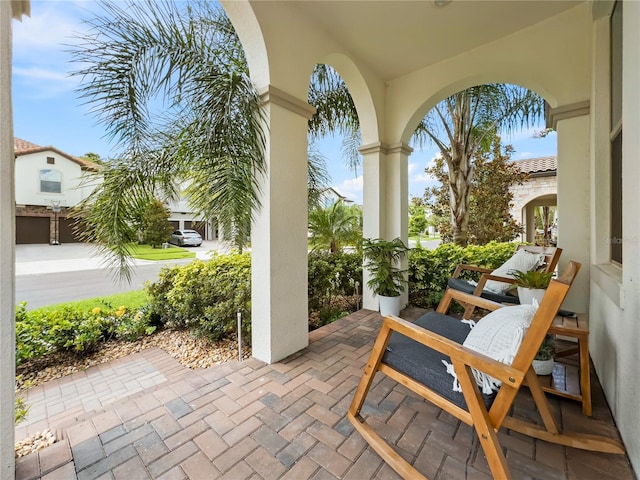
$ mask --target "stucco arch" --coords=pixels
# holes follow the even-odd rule
[[[496,83],[517,85],[532,91],[538,94],[552,106],[557,105],[557,99],[547,91],[541,88],[539,84],[534,80],[530,78],[526,79],[507,78],[503,76],[484,73],[478,73],[478,74],[456,80],[434,92],[431,96],[418,105],[412,116],[408,119],[401,136],[401,141],[408,143],[410,140],[418,124],[430,110],[431,110],[441,101],[456,93],[471,87],[484,84]]]
[[[439,101],[456,92],[474,85],[486,83],[507,83],[519,85],[538,93],[553,107],[582,102],[590,98],[590,87],[591,65],[588,42],[582,40],[591,36],[590,25],[591,11],[582,4],[548,20],[495,41],[479,46],[471,51],[461,54],[389,82],[387,99],[386,128],[389,134],[400,141],[408,142],[419,120]]]
[[[322,58],[318,63],[322,63],[330,66],[338,72],[346,84],[353,100],[358,114],[360,125],[362,140],[363,145],[376,142],[380,140],[381,117],[379,109],[380,105],[376,106],[372,93],[372,90],[365,77],[354,61],[344,54],[338,53],[332,53]]]
[[[269,65],[269,58],[262,30],[253,10],[248,2],[228,1],[222,0],[220,3],[231,21],[243,47],[251,75],[252,79],[256,85],[262,86],[270,84]]]

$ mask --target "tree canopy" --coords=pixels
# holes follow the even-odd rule
[[[449,212],[452,240],[456,245],[467,245],[470,215],[469,211],[471,188],[476,168],[474,159],[479,158],[478,153],[489,150],[496,135],[503,131],[510,132],[517,128],[530,125],[542,117],[544,110],[544,101],[536,94],[520,86],[500,84],[487,84],[473,87],[454,94],[441,102],[425,116],[418,126],[414,137],[418,143],[430,141],[437,146],[447,167],[447,177],[446,181],[449,191]]]
[[[82,78],[78,93],[105,129],[118,154],[116,158],[104,163],[94,179],[96,188],[75,213],[82,239],[95,242],[112,253],[112,258],[122,274],[129,276],[128,245],[135,237],[135,220],[152,198],[168,201],[177,199],[180,184],[187,184],[186,196],[194,213],[205,218],[217,218],[224,239],[242,247],[248,239],[253,215],[260,207],[259,194],[260,178],[266,171],[265,157],[264,114],[260,98],[250,78],[246,58],[234,28],[222,9],[212,2],[132,1],[100,1],[101,13],[86,21],[91,31],[79,37],[71,52],[78,67],[72,74]],[[333,69],[318,66],[311,81],[310,96],[318,99],[319,113],[310,122],[311,136],[340,127],[341,112],[351,100],[349,95],[328,93],[339,77]],[[325,188],[328,174],[320,154],[311,152],[309,173],[310,203]]]
[[[510,159],[513,150],[511,146],[502,147],[499,137],[494,137],[491,150],[487,152],[477,152],[473,159],[475,174],[469,187],[470,193],[468,235],[469,243],[484,244],[494,241],[503,242],[513,240],[522,230],[522,226],[511,216],[510,211],[513,195],[510,190],[511,185],[521,184],[527,178]],[[439,156],[432,166],[425,169],[428,174],[439,180],[440,184],[427,189],[425,193],[425,200],[430,206],[435,216],[441,220],[438,229],[443,243],[453,242],[454,238],[448,214],[450,207],[450,190],[448,184],[449,177],[444,159]]]

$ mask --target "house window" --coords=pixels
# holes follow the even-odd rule
[[[46,158],[47,164],[53,164],[51,165],[55,164],[55,158],[53,157],[48,157]]]
[[[611,37],[610,41],[611,77],[610,103],[611,107],[610,139],[611,145],[610,151],[611,159],[611,223],[610,228],[611,250],[611,260],[622,265],[622,247],[623,235],[622,212],[622,178],[623,173],[622,158],[622,63],[622,15],[623,1],[617,1],[612,12],[610,24]]]
[[[40,176],[40,193],[61,193],[61,187],[62,175],[60,171],[49,169],[42,169],[39,174]]]

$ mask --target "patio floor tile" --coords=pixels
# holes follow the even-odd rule
[[[16,479],[164,479],[265,479],[302,480],[349,479],[358,480],[399,478],[361,438],[345,415],[382,318],[376,312],[361,310],[343,319],[309,333],[309,347],[276,364],[267,365],[254,359],[190,371],[160,349],[149,349],[25,391],[25,399],[37,416],[16,429],[16,436],[34,433],[34,428],[49,428],[61,434],[63,442],[16,461]],[[486,461],[471,428],[387,378],[378,375],[362,412],[386,438],[394,442],[396,450],[432,480],[466,478],[491,479]],[[499,435],[514,477],[530,479],[632,480],[636,478],[626,456],[600,454],[557,446],[504,430]],[[588,420],[590,431],[619,436],[597,378],[593,373],[593,417]],[[577,402],[551,397],[552,409],[564,424],[584,429],[585,419]],[[531,417],[533,405],[527,392],[521,392],[513,410],[518,416]],[[402,315],[412,321],[424,311],[410,307]]]

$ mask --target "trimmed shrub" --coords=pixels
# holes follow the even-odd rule
[[[345,316],[359,308],[359,301],[362,290],[362,252],[338,252],[314,251],[309,253],[308,260],[308,304],[310,323],[310,329],[325,325]]]
[[[437,306],[446,289],[448,280],[452,275],[457,265],[461,263],[494,269],[501,265],[513,255],[516,245],[509,242],[501,243],[491,242],[485,245],[471,245],[463,248],[452,244],[443,244],[434,250],[429,250],[419,247],[409,252],[409,299],[411,304],[419,307],[430,308]],[[470,271],[465,273],[462,278],[472,279]]]
[[[96,349],[100,343],[113,339],[135,340],[141,336],[152,334],[156,327],[151,326],[149,316],[142,310],[130,311],[124,306],[114,309],[108,305],[96,307],[90,312],[69,306],[51,311],[26,311],[26,305],[23,301],[16,308],[16,365],[18,366],[29,360],[38,358],[50,353],[68,351],[81,355],[87,354]]]
[[[147,285],[146,290],[150,300],[149,305],[151,318],[173,328],[185,328],[200,336],[206,336],[213,341],[217,341],[237,330],[237,311],[242,313],[242,334],[245,341],[250,343],[251,315],[251,261],[250,253],[215,254],[209,261],[196,260],[186,265],[161,269],[158,281]]]

